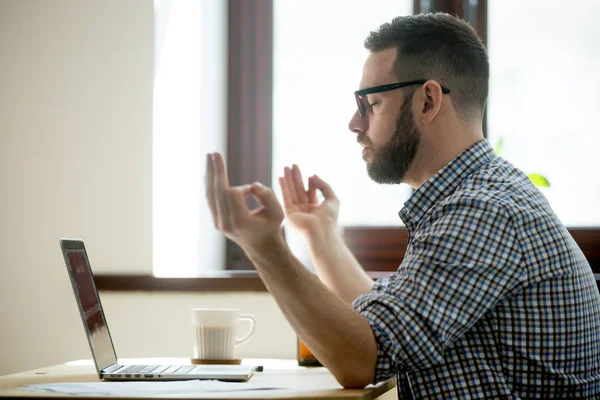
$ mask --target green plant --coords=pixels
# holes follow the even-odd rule
[[[540,187],[550,187],[550,183],[548,179],[544,175],[537,173],[527,173],[527,175],[534,185]],[[500,156],[503,148],[504,142],[504,137],[500,137],[496,143],[494,150],[497,155]]]

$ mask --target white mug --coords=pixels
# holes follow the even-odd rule
[[[253,315],[247,314],[240,314],[239,309],[201,308],[195,308],[191,310],[192,312],[192,322],[195,328],[194,347],[194,358],[204,360],[230,360],[234,359],[234,351],[236,346],[246,341],[253,335],[256,323]],[[245,320],[250,322],[250,331],[238,339],[237,335],[237,328],[239,320]]]

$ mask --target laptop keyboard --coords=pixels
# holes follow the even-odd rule
[[[131,365],[127,366],[124,366],[112,373],[125,374],[172,374],[177,373],[178,375],[191,373],[206,372],[209,366],[203,365]],[[229,370],[218,366],[211,366],[210,371],[217,372],[222,369]]]
[[[157,374],[169,374],[177,372],[179,374],[185,374],[192,370],[194,366],[178,365],[131,365],[126,367],[115,372],[122,374],[128,373],[133,374],[148,374],[152,373]]]

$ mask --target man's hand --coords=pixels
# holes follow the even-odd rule
[[[284,168],[284,177],[279,178],[283,196],[284,207],[287,218],[295,228],[303,232],[306,237],[315,269],[322,282],[336,295],[349,304],[357,297],[371,290],[373,283],[372,279],[367,275],[346,245],[337,224],[337,220],[340,203],[330,185],[315,175],[308,179],[308,190],[305,189],[300,170],[296,164],[293,168]],[[320,205],[317,200],[317,190],[321,191],[325,199]]]
[[[301,172],[297,165],[293,165],[293,168],[285,167],[284,172],[284,176],[279,178],[279,182],[282,190],[285,211],[288,221],[297,229],[303,233],[308,237],[322,237],[324,230],[332,227],[337,228],[337,221],[340,203],[330,186],[324,181],[316,175],[313,176],[308,179],[308,190],[305,190]],[[317,190],[321,191],[325,199],[321,204],[318,203],[317,196]]]
[[[235,187],[229,186],[224,160],[219,153],[207,154],[205,182],[206,196],[213,220],[214,226],[227,237],[235,242],[244,249],[259,247],[280,235],[280,228],[284,215],[282,208],[272,190],[259,183]],[[260,207],[254,210],[248,208],[245,200],[250,194],[260,203]]]

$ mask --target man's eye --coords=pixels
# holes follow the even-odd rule
[[[380,103],[379,102],[375,102],[371,103],[368,103],[368,108],[372,108],[371,109],[376,105]]]

